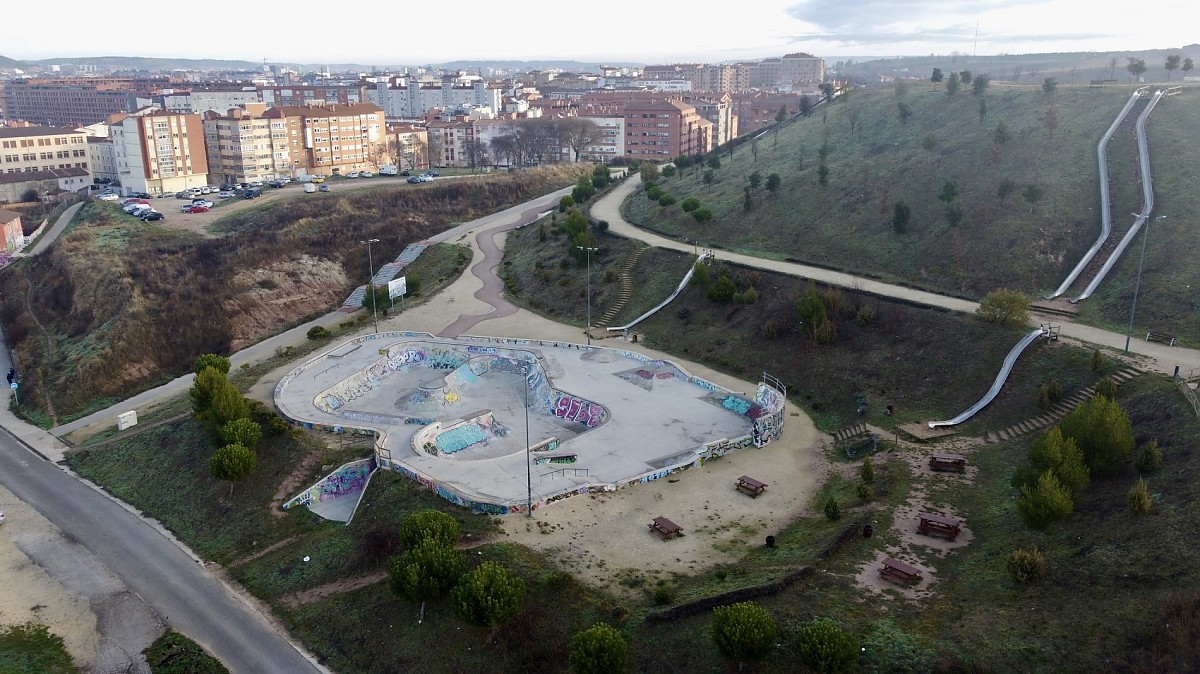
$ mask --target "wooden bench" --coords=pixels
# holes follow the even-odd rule
[[[1176,336],[1168,333],[1152,330],[1147,333],[1145,339],[1148,342],[1152,340],[1161,341],[1168,344],[1168,346],[1174,346],[1176,341]]]
[[[881,576],[885,579],[901,585],[908,585],[920,580],[920,572],[915,568],[903,562],[889,557],[882,560],[882,564],[879,571]]]
[[[940,536],[949,540],[954,541],[959,533],[961,525],[959,521],[949,518],[934,514],[926,513],[919,514],[920,522],[918,528],[919,533],[931,536]]]
[[[683,536],[683,531],[681,527],[665,517],[654,517],[652,522],[648,525],[650,531],[658,533],[664,541],[676,536]]]
[[[960,455],[941,453],[935,453],[930,456],[929,467],[935,471],[958,472],[965,472],[966,464],[966,458]]]
[[[753,478],[744,475],[739,477],[736,484],[736,488],[740,491],[749,495],[754,498],[763,493],[768,485]]]

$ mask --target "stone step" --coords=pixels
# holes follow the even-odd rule
[[[999,439],[995,433],[989,431],[987,432],[985,441],[990,443],[999,441]]]
[[[1002,430],[997,433],[1001,441],[1008,441],[1011,437],[1006,430]]]

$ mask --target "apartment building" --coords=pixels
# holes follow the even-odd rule
[[[693,106],[678,100],[653,100],[649,101],[633,100],[624,106],[623,113],[625,128],[625,157],[642,160],[665,161],[681,154],[696,155],[705,153],[712,149],[712,123],[701,117]]]
[[[799,102],[802,94],[794,93],[779,93],[758,92],[752,93],[735,94],[731,98],[731,109],[737,119],[738,133],[745,136],[774,124],[780,109],[784,109],[786,115],[793,115],[799,111]]]
[[[94,179],[103,181],[116,182],[120,181],[113,141],[110,136],[88,136],[87,141],[87,153],[89,170]]]
[[[586,146],[581,150],[579,160],[584,161],[601,162],[608,163],[619,157],[625,157],[625,118],[621,113],[609,114],[600,113],[586,114],[582,110],[578,117],[594,123],[598,129],[598,133],[592,143]]]
[[[294,176],[299,168],[299,159],[291,156],[289,138],[300,137],[300,117],[265,117],[266,105],[253,102],[245,107],[233,107],[222,113],[210,110],[202,115],[209,174],[213,181],[223,183],[237,183]]]
[[[230,88],[198,88],[187,91],[170,91],[154,98],[155,103],[164,109],[181,114],[200,114],[209,111],[226,111],[232,108],[260,102],[260,94],[256,87],[239,87]]]
[[[388,161],[404,170],[424,169],[429,167],[429,153],[428,136],[426,128],[410,125],[387,126],[387,139],[388,149],[386,153]]]
[[[367,102],[364,92],[365,85],[316,85],[296,84],[286,85],[258,86],[258,100],[270,106],[286,106],[299,107],[316,104],[337,105],[353,105]]]
[[[824,60],[807,53],[792,53],[782,57],[765,59],[757,64],[750,72],[750,86],[758,88],[774,88],[787,91],[815,91],[824,79]]]
[[[479,166],[485,162],[483,155],[487,149],[483,140],[479,137],[477,124],[463,117],[450,121],[431,121],[426,127],[432,166],[445,167],[464,167]]]
[[[152,96],[171,83],[169,78],[29,78],[9,81],[4,88],[6,114],[8,119],[19,119],[50,126],[79,126],[104,121],[109,115],[131,111],[150,104]]]
[[[121,185],[125,192],[144,192],[152,194],[175,193],[188,188],[208,185],[208,168],[202,121],[199,115],[181,115],[152,106],[135,111],[111,126],[114,156]]]
[[[55,169],[80,168],[89,169],[86,136],[82,130],[75,128],[59,128],[38,126],[0,127],[0,173],[10,173],[44,171]]]
[[[708,64],[671,64],[665,65],[648,66],[643,70],[641,83],[655,89],[681,91],[730,92],[747,91],[750,87],[750,64],[729,65],[725,64],[714,65]],[[680,85],[682,81],[690,82],[689,86]],[[673,83],[669,85],[661,84],[667,82]]]
[[[705,94],[687,97],[685,101],[694,107],[697,113],[712,124],[712,144],[714,148],[724,144],[738,135],[738,117],[733,114],[732,97],[727,93]]]
[[[490,87],[484,82],[477,80],[464,85],[449,81],[437,83],[422,83],[412,79],[391,78],[377,83],[366,90],[366,96],[369,101],[381,107],[388,119],[415,119],[424,116],[432,109],[451,110],[462,108],[485,108],[493,115],[503,114],[503,93],[501,89]]]
[[[296,172],[318,173],[328,175],[364,169],[375,169],[384,157],[386,146],[384,117],[382,108],[369,103],[351,104],[311,104],[304,106],[278,106],[268,109],[262,116],[268,119],[296,119],[296,125],[287,124],[287,152]]]

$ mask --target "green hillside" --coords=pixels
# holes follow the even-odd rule
[[[766,257],[785,258],[849,271],[950,294],[976,298],[997,287],[1013,287],[1032,294],[1056,287],[1100,231],[1095,145],[1128,97],[1128,88],[1060,88],[1052,97],[1037,87],[991,85],[982,97],[987,110],[981,116],[980,99],[965,89],[952,98],[943,86],[924,83],[899,90],[891,86],[854,91],[850,97],[785,124],[777,139],[769,132],[757,141],[757,161],[750,143],[723,155],[709,185],[696,167],[659,183],[679,203],[664,208],[637,193],[624,206],[630,221],[677,237]],[[1189,202],[1197,160],[1195,149],[1161,140],[1156,146],[1172,148],[1155,156],[1155,183],[1160,204]],[[1131,117],[1109,145],[1113,160],[1114,214],[1126,214],[1139,208]],[[1153,117],[1156,136],[1194,126],[1200,117],[1196,104],[1197,90],[1191,89],[1158,107]],[[962,220],[952,226],[940,195],[947,180],[957,183]],[[715,214],[712,221],[700,226],[679,206],[686,197],[696,197]],[[894,206],[902,201],[912,212],[903,234],[893,224]],[[1169,244],[1177,250],[1193,247],[1194,235],[1185,234],[1182,221]],[[761,174],[762,184],[751,191],[751,207],[746,210],[743,191],[753,171]],[[1032,205],[1021,197],[1026,185],[1042,187],[1044,195]],[[1174,273],[1192,285],[1200,289],[1200,274],[1194,267]],[[819,185],[821,147],[827,148],[828,186]],[[779,173],[781,186],[774,194],[765,188],[770,173]],[[1045,117],[1053,104],[1058,123],[1052,138]],[[1007,142],[997,145],[994,134],[1000,121],[1007,127]],[[1016,188],[1004,200],[996,192],[1006,179]],[[901,102],[912,112],[906,123],[899,116]],[[1122,231],[1132,218],[1113,218]]]

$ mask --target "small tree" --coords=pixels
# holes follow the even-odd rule
[[[860,478],[864,484],[872,484],[874,480],[875,474],[872,458],[868,456],[864,460],[860,468]]]
[[[721,164],[719,157],[715,155],[712,156],[707,159],[707,166],[712,170],[716,170],[720,168]]]
[[[667,165],[661,169],[660,174],[663,178],[672,178],[677,174],[677,170],[675,166],[671,165]]]
[[[748,211],[753,210],[754,204],[751,188],[747,185],[744,189],[743,210]]]
[[[1144,479],[1139,477],[1137,481],[1130,490],[1127,496],[1129,511],[1135,515],[1142,515],[1146,514],[1151,510],[1153,503],[1152,498],[1149,492],[1147,483]]]
[[[230,421],[221,426],[219,433],[222,440],[226,445],[237,444],[252,450],[256,448],[262,437],[262,427],[254,421],[248,418],[238,418]]]
[[[387,284],[378,284],[370,283],[365,289],[360,306],[369,312],[379,312],[386,313],[391,305],[391,297]]]
[[[861,502],[866,503],[872,500],[874,496],[874,492],[870,484],[863,482],[856,485],[856,495]]]
[[[438,540],[425,539],[405,551],[403,555],[393,557],[388,560],[387,567],[389,586],[393,593],[413,601],[426,601],[443,595],[450,591],[464,574],[466,567],[466,559],[462,553]]]
[[[807,94],[802,94],[799,103],[799,112],[802,117],[808,117],[811,115],[813,104],[811,100]]]
[[[197,419],[204,420],[211,406],[214,396],[228,383],[225,375],[216,368],[212,367],[206,367],[197,375],[189,392],[189,397],[194,415]]]
[[[1109,377],[1105,377],[1096,383],[1094,388],[1096,396],[1103,396],[1115,400],[1118,388],[1115,382]]]
[[[1000,120],[997,124],[993,133],[993,142],[995,146],[1002,147],[1008,143],[1011,137],[1009,130],[1004,120]]]
[[[1029,214],[1032,215],[1036,203],[1041,200],[1044,195],[1044,190],[1040,185],[1034,184],[1028,184],[1022,192],[1022,197],[1030,206]]]
[[[767,190],[773,193],[777,191],[781,184],[781,177],[776,173],[772,173],[767,177],[766,186]]]
[[[559,202],[559,213],[566,213],[569,209],[575,205],[574,199],[569,195],[564,195]]]
[[[1157,439],[1153,439],[1143,445],[1138,454],[1135,464],[1139,472],[1147,474],[1157,470],[1161,463],[1162,459],[1162,454]]]
[[[1055,77],[1047,77],[1043,79],[1042,88],[1043,92],[1049,96],[1051,96],[1056,92],[1058,83]]]
[[[840,518],[840,508],[837,499],[831,494],[824,503],[823,507],[823,511],[826,517],[831,521],[835,521]]]
[[[693,218],[697,223],[703,224],[711,220],[713,216],[712,212],[706,207],[702,206],[690,212]]]
[[[1029,452],[1029,461],[1033,472],[1032,479],[1028,480],[1028,486],[1036,486],[1036,478],[1046,471],[1052,471],[1061,484],[1074,495],[1080,494],[1089,484],[1090,474],[1082,451],[1073,438],[1065,438],[1058,427],[1054,427],[1031,444]]]
[[[901,234],[906,233],[911,216],[911,209],[904,201],[898,201],[894,204],[892,221],[894,232]]]
[[[697,199],[693,197],[687,197],[681,203],[681,208],[686,212],[692,212],[701,206],[701,202]]]
[[[1189,57],[1184,59],[1181,69],[1185,77],[1194,67],[1193,59]]]
[[[972,71],[968,70],[962,70],[959,74],[960,79],[962,86],[971,86],[973,79]]]
[[[981,302],[977,314],[986,321],[1009,326],[1020,326],[1028,323],[1028,313],[1029,301],[1021,292],[1004,289],[989,292]]]
[[[946,91],[949,96],[954,96],[960,91],[960,78],[958,73],[951,72],[946,79]]]
[[[825,163],[821,163],[818,168],[818,184],[823,187],[828,186],[830,170]]]
[[[592,184],[590,176],[581,176],[572,191],[571,196],[575,204],[581,204],[592,198],[596,194],[596,189]]]
[[[1015,192],[1017,187],[1015,182],[1006,178],[1001,181],[998,185],[996,194],[999,201],[1003,203],[1009,195]]]
[[[1180,67],[1182,55],[1174,54],[1167,56],[1164,64],[1164,68],[1167,72],[1167,78],[1170,82],[1172,72]]]
[[[624,637],[619,631],[605,623],[599,623],[572,636],[570,646],[569,664],[573,674],[615,674],[624,673],[627,669],[628,645]]]
[[[702,179],[705,184],[710,184],[713,182],[714,176],[713,170],[709,169],[702,172]]]
[[[1115,400],[1104,396],[1096,396],[1081,405],[1061,420],[1060,427],[1064,437],[1075,439],[1085,456],[1088,466],[1094,474],[1115,471],[1132,452],[1135,445],[1131,423],[1129,417]]]
[[[933,83],[941,83],[945,77],[941,68],[933,68],[930,80]]]
[[[711,637],[719,652],[725,657],[740,663],[764,658],[775,649],[776,626],[774,621],[766,610],[754,602],[743,602],[714,608],[711,626]]]
[[[222,375],[227,376],[230,370],[231,366],[229,359],[216,354],[209,353],[198,356],[194,362],[193,367],[193,372],[198,375],[206,368],[211,367],[215,369]]]
[[[676,198],[669,194],[664,193],[659,197],[658,202],[662,207],[668,207],[676,203]]]
[[[219,480],[225,480],[230,482],[230,495],[232,495],[234,484],[244,480],[252,473],[256,465],[257,457],[253,451],[239,444],[229,444],[217,449],[211,458],[209,464],[211,476]]]
[[[947,221],[950,226],[955,227],[959,225],[965,216],[965,212],[961,204],[957,202],[947,204],[945,211],[945,216]]]
[[[219,429],[231,421],[249,418],[251,414],[249,404],[233,384],[225,379],[222,385],[215,391],[210,405],[204,416],[204,420],[215,435],[219,435]]]
[[[753,171],[748,178],[750,187],[755,189],[758,188],[762,181],[762,177],[761,172],[757,171]]]
[[[435,510],[423,510],[408,516],[401,526],[399,538],[401,544],[407,549],[415,546],[423,541],[431,540],[451,549],[458,542],[460,531],[459,523],[455,518],[443,512]]]
[[[642,163],[640,171],[642,179],[647,182],[656,180],[659,176],[659,172],[657,166],[651,163],[647,162],[643,164]]]
[[[959,196],[959,188],[956,182],[951,180],[945,182],[941,191],[938,197],[939,200],[947,204],[954,202]]]
[[[1018,584],[1026,584],[1044,573],[1046,564],[1044,554],[1037,548],[1030,549],[1017,549],[1010,553],[1006,563],[1006,568],[1013,581]]]
[[[976,96],[982,96],[990,84],[990,76],[985,73],[974,77],[971,84],[972,86],[972,94]]]
[[[1095,349],[1092,354],[1090,361],[1090,368],[1093,373],[1098,373],[1103,370],[1106,363],[1106,359],[1100,349]]]
[[[859,656],[858,648],[853,636],[843,630],[831,620],[823,618],[811,621],[800,628],[796,638],[797,654],[801,661],[814,670],[823,674],[836,674],[852,670]]]
[[[465,574],[451,592],[451,600],[455,611],[464,621],[477,626],[494,628],[512,618],[522,607],[526,590],[525,582],[508,569],[491,560]]]
[[[1130,76],[1130,80],[1140,80],[1140,77],[1146,72],[1147,68],[1146,61],[1132,57],[1127,57],[1127,64],[1126,68]]]
[[[908,120],[912,117],[913,113],[911,105],[904,101],[897,101],[897,107],[898,117],[903,125],[906,125]]]
[[[1049,531],[1053,525],[1069,516],[1073,511],[1073,503],[1070,493],[1054,475],[1052,471],[1047,470],[1039,477],[1035,486],[1031,488],[1027,486],[1020,489],[1018,500],[1018,510],[1024,522],[1031,528],[1041,531]]]

